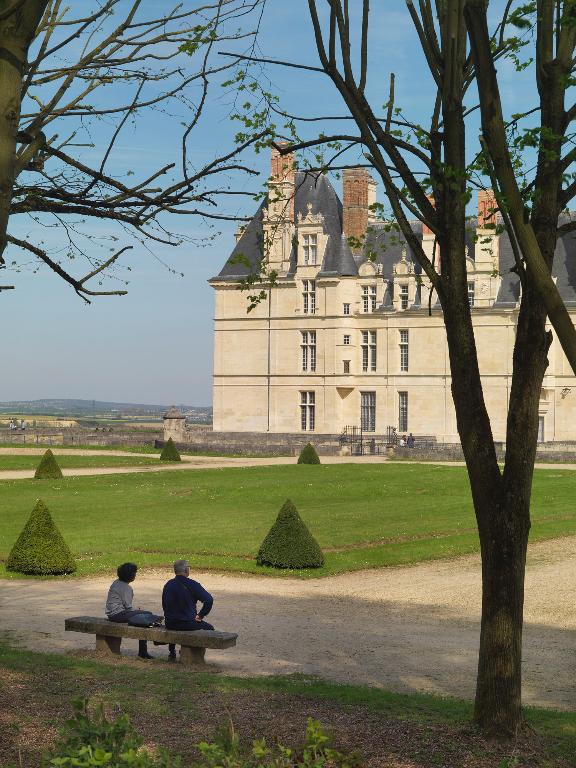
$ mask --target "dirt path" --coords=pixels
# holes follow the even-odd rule
[[[211,619],[217,628],[239,632],[238,647],[222,652],[208,652],[208,658],[227,674],[242,675],[308,673],[341,682],[380,686],[401,691],[422,691],[473,698],[479,626],[480,586],[479,557],[471,556],[455,560],[421,564],[413,567],[373,570],[324,579],[305,581],[204,573],[194,575],[216,596]],[[527,704],[576,710],[576,611],[573,592],[576,581],[576,537],[532,545],[530,552],[527,576],[524,646],[524,697]],[[93,648],[93,637],[63,631],[63,616],[100,615],[110,579],[100,577],[70,581],[0,581],[0,628],[27,648],[57,651]],[[136,604],[158,610],[161,587],[169,572],[143,572],[135,582]],[[153,649],[158,658],[166,657],[166,649]],[[135,641],[125,641],[126,650],[134,652]]]

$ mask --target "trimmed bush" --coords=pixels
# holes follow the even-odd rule
[[[301,518],[293,503],[288,499],[282,507],[275,522],[261,545],[257,557],[257,564],[280,568],[288,568],[293,569],[321,567],[324,563],[324,559],[321,549]]]
[[[172,462],[181,461],[181,457],[171,437],[170,437],[166,443],[165,443],[160,456],[160,461],[167,461]]]
[[[319,464],[321,463],[318,455],[314,447],[311,443],[307,443],[301,452],[297,462],[299,464]]]
[[[47,449],[42,458],[35,472],[35,479],[61,479],[63,476],[61,470],[51,449]]]
[[[48,509],[42,500],[38,500],[25,526],[10,553],[6,565],[7,570],[26,574],[43,575],[57,575],[71,573],[77,569],[72,553],[57,528]]]

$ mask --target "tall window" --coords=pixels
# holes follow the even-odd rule
[[[350,303],[344,303],[343,306],[343,314],[346,315],[350,315]]]
[[[400,285],[400,302],[402,311],[408,309],[408,303],[409,299],[408,294],[409,287],[405,284]]]
[[[350,345],[351,336],[348,334],[344,334],[343,339],[343,344],[346,345]]]
[[[314,372],[316,369],[316,331],[301,331],[301,348],[302,370]]]
[[[315,428],[315,391],[301,391],[300,396],[301,429],[304,431],[313,431]]]
[[[316,280],[303,280],[303,310],[305,314],[315,314],[316,310]]]
[[[399,345],[400,349],[400,371],[404,372],[408,372],[409,358],[409,344],[408,340],[409,338],[409,334],[408,330],[403,329],[399,331],[400,335],[400,341]]]
[[[470,307],[474,307],[475,297],[475,286],[474,282],[468,282],[468,299]]]
[[[539,415],[538,428],[538,443],[542,443],[545,442],[545,419],[544,415]]]
[[[375,284],[370,286],[363,286],[363,309],[364,313],[372,312],[376,312],[377,297],[376,299],[377,288]]]
[[[376,331],[362,331],[362,368],[363,372],[376,371],[376,364],[377,360],[376,355]]]
[[[375,432],[376,428],[376,392],[361,392],[361,427],[363,432]]]
[[[303,237],[304,265],[316,265],[317,261],[317,234],[306,234]]]
[[[350,361],[348,360],[344,360],[343,363],[343,373],[345,374],[349,374],[350,372]]]
[[[399,430],[400,432],[404,432],[408,431],[408,392],[399,392],[399,420],[398,418]]]

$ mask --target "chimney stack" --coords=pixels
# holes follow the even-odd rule
[[[269,182],[269,196],[271,205],[268,207],[273,209],[276,215],[286,219],[292,223],[294,219],[294,206],[295,178],[294,157],[292,153],[281,155],[278,149],[273,146],[271,157],[271,172]],[[287,146],[289,142],[277,142],[278,146]]]
[[[432,231],[426,224],[422,224],[422,232],[423,236],[433,236],[433,232]],[[435,201],[433,196],[428,194],[427,198],[434,208],[435,206]]]
[[[478,227],[482,229],[487,228],[494,228],[496,224],[496,210],[498,206],[495,195],[492,189],[478,191]]]
[[[362,168],[352,168],[343,170],[343,233],[346,237],[360,239],[365,236],[369,220],[369,205],[372,201],[372,191],[371,187],[374,183],[366,169]]]

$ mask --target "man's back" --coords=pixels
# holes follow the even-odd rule
[[[212,596],[204,589],[200,583],[183,575],[177,575],[163,586],[162,603],[167,628],[171,622],[194,622],[198,614],[202,618],[210,612],[213,602]],[[202,609],[198,613],[197,606],[198,601],[202,603]]]

